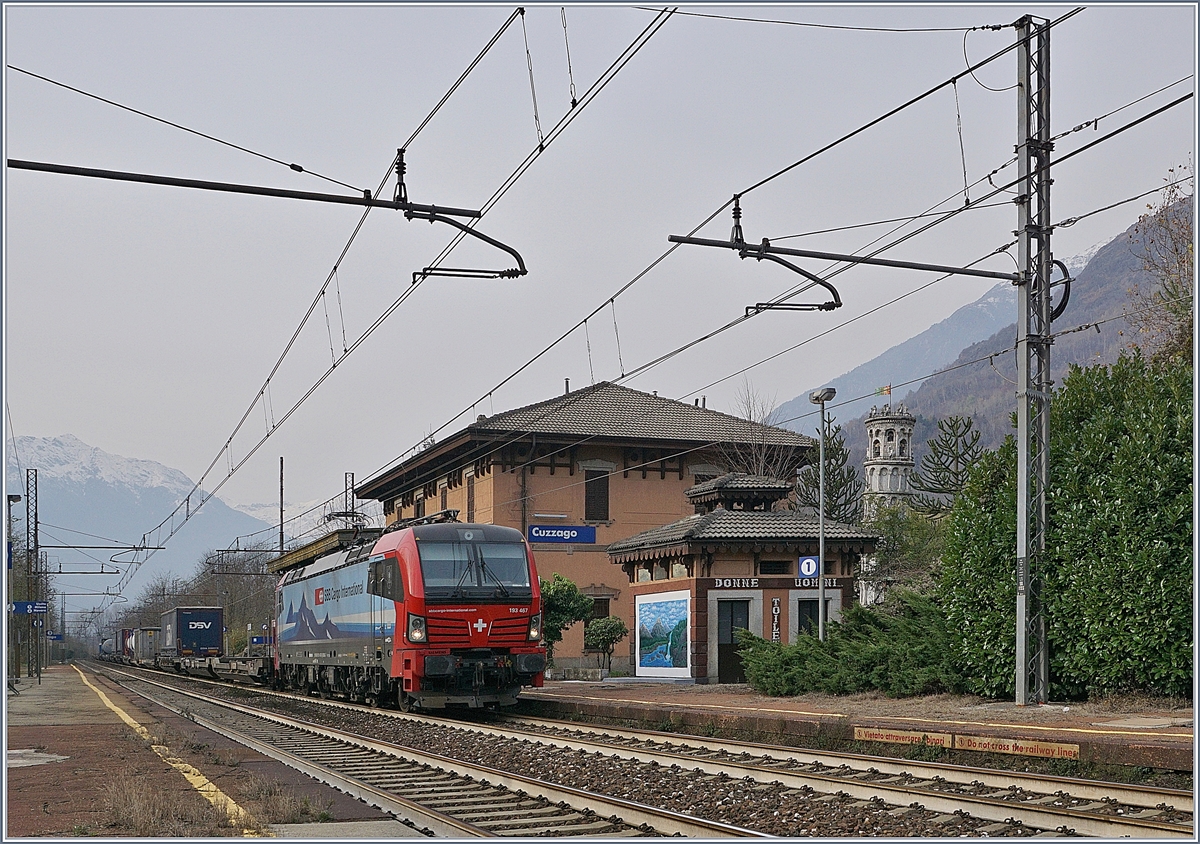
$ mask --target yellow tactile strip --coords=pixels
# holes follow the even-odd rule
[[[214,806],[226,812],[231,822],[242,827],[243,835],[247,837],[257,837],[258,833],[251,829],[251,816],[239,806],[198,770],[177,757],[171,755],[168,747],[154,743],[149,731],[119,707],[99,688],[90,682],[84,673],[76,666],[72,666],[79,674],[83,682],[96,693],[102,702],[146,741],[160,758],[183,775],[186,780],[206,799]]]

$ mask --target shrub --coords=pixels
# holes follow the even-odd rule
[[[879,609],[854,605],[845,610],[841,622],[829,622],[825,643],[813,635],[800,636],[792,645],[769,642],[746,631],[738,631],[741,657],[748,683],[759,692],[778,696],[817,692],[844,694],[876,690],[892,697],[961,691],[965,684],[951,657],[953,641],[940,608],[931,599],[907,590],[897,590]]]

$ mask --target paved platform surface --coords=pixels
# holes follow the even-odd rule
[[[303,800],[331,819],[328,823],[272,825],[269,834],[292,838],[389,838],[413,836],[413,831],[387,814],[139,698],[82,666],[89,682],[160,743],[161,754],[99,697],[70,665],[47,666],[39,684],[36,678],[20,678],[17,695],[8,691],[5,708],[6,751],[4,840],[23,837],[131,836],[131,830],[110,827],[112,812],[108,807],[114,787],[138,788],[181,813],[208,811],[209,803],[169,759],[186,762],[235,802],[254,814],[265,781]],[[204,836],[202,829],[179,834]],[[237,829],[221,833],[241,836]]]
[[[1096,703],[1025,706],[965,696],[944,695],[898,700],[875,695],[807,695],[790,699],[761,696],[745,685],[700,685],[615,678],[602,681],[548,681],[542,689],[525,689],[521,697],[548,716],[572,710],[589,716],[629,720],[651,729],[671,724],[700,729],[715,726],[787,745],[820,738],[888,744],[926,743],[966,751],[1192,771],[1195,743],[1192,707],[1169,709],[1135,700]]]

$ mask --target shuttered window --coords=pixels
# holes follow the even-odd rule
[[[475,480],[474,476],[469,476],[466,481],[467,487],[467,491],[466,495],[467,499],[467,522],[472,523],[475,521]]]
[[[587,470],[585,474],[585,520],[600,521],[607,521],[609,517],[609,473],[604,471],[597,471]]]

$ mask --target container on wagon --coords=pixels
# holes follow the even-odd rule
[[[160,652],[177,658],[217,656],[223,655],[223,636],[224,630],[223,607],[176,607],[162,614]]]

